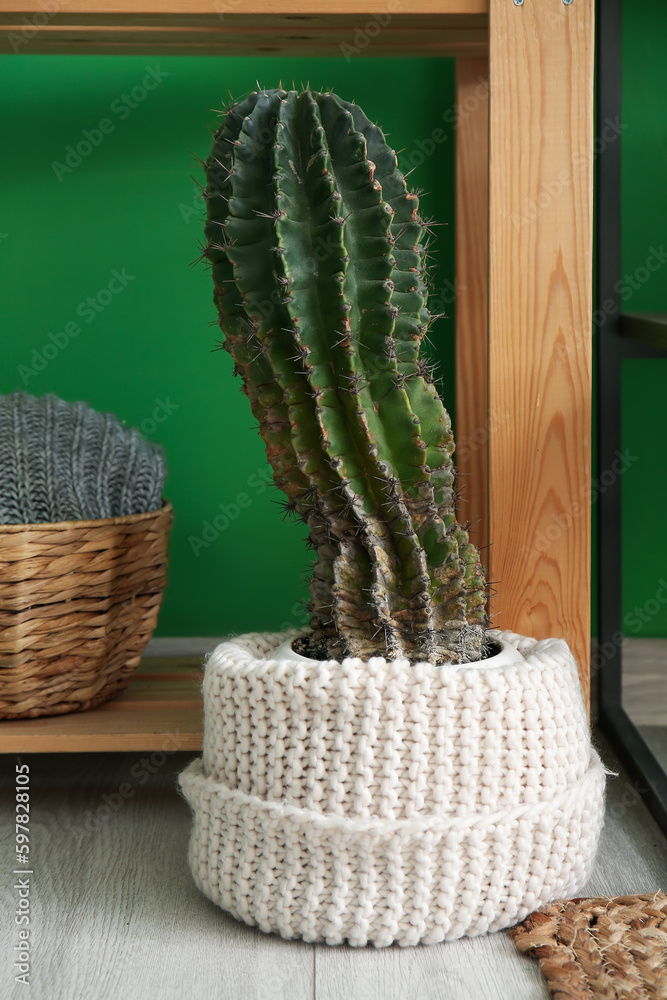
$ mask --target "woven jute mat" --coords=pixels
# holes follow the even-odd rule
[[[549,993],[557,1000],[588,1000],[594,998],[633,1000],[652,998],[667,1000],[667,895],[657,892],[652,894],[565,900],[551,904],[532,914],[521,924],[511,930],[510,934],[519,950],[539,959],[541,970],[547,981]]]

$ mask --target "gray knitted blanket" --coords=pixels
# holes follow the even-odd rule
[[[36,398],[21,391],[0,397],[0,524],[38,523],[105,518],[153,511],[160,507],[166,468],[163,450],[159,445],[146,441],[136,429],[122,425],[112,413],[101,414],[83,403],[68,403],[52,395]]]

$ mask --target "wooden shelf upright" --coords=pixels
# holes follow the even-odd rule
[[[1,52],[33,54],[340,55],[342,44],[354,45],[364,38],[363,56],[445,56],[457,59],[457,373],[459,468],[466,475],[467,517],[479,522],[474,541],[486,546],[489,577],[497,591],[492,607],[495,625],[539,637],[564,636],[579,661],[583,688],[588,697],[590,653],[590,548],[592,275],[594,0],[369,0],[138,0],[70,0],[62,5],[31,0],[0,0]],[[16,36],[29,31],[30,44],[17,46]]]

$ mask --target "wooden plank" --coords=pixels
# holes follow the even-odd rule
[[[231,15],[242,10],[245,14],[270,15],[281,14],[294,20],[301,20],[304,15],[318,18],[322,12],[321,0],[254,0],[67,0],[67,10],[69,14],[92,14],[98,16],[121,14],[129,18],[154,14],[179,16],[197,14]],[[410,13],[415,15],[430,14],[455,15],[488,15],[490,0],[410,0]],[[402,4],[394,0],[327,0],[326,13],[350,15],[357,20],[374,13],[381,14],[400,11]],[[31,13],[42,9],[36,0],[0,0],[0,13]]]
[[[199,14],[188,8],[181,12],[149,13],[106,13],[96,8],[76,14],[71,6],[48,17],[43,13],[39,16],[4,11],[0,0],[1,51],[31,53],[68,51],[121,52],[176,54],[206,54],[319,53],[345,57],[348,61],[360,55],[446,55],[485,53],[488,43],[488,19],[485,13],[409,13],[385,8],[383,12],[327,13],[298,16],[276,13],[274,8],[270,14],[238,12]]]
[[[115,38],[90,34],[88,30],[64,34],[59,32],[47,37],[41,34],[25,49],[16,49],[11,41],[14,32],[10,29],[5,31],[0,25],[0,55],[12,55],[18,50],[31,55],[56,55],[181,56],[306,56],[341,57],[340,45],[329,38],[323,39],[321,44],[312,38],[302,42],[282,42],[279,36],[271,38],[265,36],[246,41],[236,38],[222,40],[217,43],[210,40],[199,42],[191,39],[176,41],[163,33],[137,40],[136,36]],[[395,39],[386,39],[363,50],[363,57],[393,58],[442,57],[476,56],[486,51],[486,42],[460,41],[449,36],[401,38],[399,32]]]
[[[563,636],[579,661],[583,689],[588,693],[590,644],[591,329],[592,298],[593,72],[593,0],[576,0],[570,5],[552,0],[515,5],[511,0],[491,0],[490,13],[489,399],[489,518],[491,578],[497,590],[495,625],[538,637]]]
[[[496,1000],[537,1000],[546,996],[538,964],[522,960],[505,932],[473,938],[464,938],[439,945],[400,949],[395,947],[382,950],[316,946],[315,971],[317,1000],[363,997],[367,1000],[480,1000],[487,997]]]
[[[202,750],[202,711],[185,710],[138,713],[129,710],[125,713],[103,712],[98,708],[86,713],[32,720],[2,721],[0,725],[0,753],[58,753],[177,749]],[[56,720],[65,719],[76,720],[58,725]]]
[[[126,691],[116,699],[104,703],[89,711],[34,719],[0,721],[0,753],[105,751],[118,750],[200,750],[202,745],[203,723],[203,707],[201,695],[202,670],[199,658],[182,656],[171,657],[146,657],[135,672]]]
[[[18,936],[14,917],[18,896],[14,886],[14,758],[5,761],[0,788],[0,862],[4,874],[0,905],[0,954],[4,954],[2,1000],[28,998],[89,998],[93,1000],[208,997],[225,1000],[313,1000],[313,947],[262,933],[233,919],[199,893],[188,867],[187,856],[192,817],[187,802],[177,793],[177,776],[193,755],[177,754],[111,754],[92,762],[89,757],[30,757],[31,826],[31,935],[32,953],[30,986],[15,983],[12,968]]]
[[[488,245],[488,62],[487,58],[469,59],[457,59],[456,78],[457,128],[456,135],[456,436],[457,443],[456,464],[463,491],[463,500],[458,510],[462,522],[471,522],[470,538],[482,551],[482,558],[486,565],[488,538],[488,458],[487,335]]]
[[[108,712],[120,712],[125,713],[131,711],[149,712],[153,713],[169,711],[175,708],[182,712],[201,711],[202,707],[202,699],[184,699],[181,695],[176,695],[170,698],[161,695],[151,694],[147,696],[131,691],[122,703],[116,700],[109,702]]]
[[[131,12],[123,13],[114,12],[104,13],[97,7],[90,7],[85,11],[75,14],[71,5],[54,12],[50,18],[37,18],[34,27],[67,26],[111,27],[128,30],[136,28],[220,28],[224,23],[233,28],[257,32],[270,27],[294,33],[346,28],[352,30],[366,28],[362,18],[375,18],[376,31],[371,33],[376,36],[380,31],[398,24],[415,29],[435,28],[454,29],[488,28],[488,13],[471,13],[419,12],[385,6],[383,13],[357,12],[353,19],[349,13],[337,13],[329,9],[310,15],[296,16],[282,12],[277,6],[267,13],[250,13],[244,3],[243,9],[224,15],[212,12],[199,13],[188,7],[180,12],[142,12],[135,9]],[[5,21],[15,21],[23,25],[30,21],[30,14],[6,10],[5,0],[0,0],[0,16]]]

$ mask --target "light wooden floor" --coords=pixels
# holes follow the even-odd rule
[[[505,933],[415,949],[362,950],[287,942],[239,924],[204,898],[195,888],[185,861],[190,821],[188,806],[175,790],[175,776],[194,755],[180,752],[151,762],[149,753],[28,755],[32,779],[32,984],[29,990],[13,982],[12,950],[17,941],[13,918],[16,902],[11,873],[13,869],[14,756],[0,757],[0,863],[3,874],[0,901],[0,996],[9,1000],[165,1000],[202,997],[212,1000],[312,1000],[536,1000],[547,997],[535,962],[518,955]],[[585,891],[591,894],[644,892],[667,888],[667,846],[626,777],[609,779],[608,818],[594,874]],[[118,805],[119,786],[129,786],[132,794]]]
[[[623,707],[640,732],[663,769],[667,771],[667,638],[631,638],[625,640],[623,648]]]
[[[625,640],[623,647],[623,705],[627,713],[637,726],[644,727],[667,726],[667,640],[663,638],[630,638]]]

